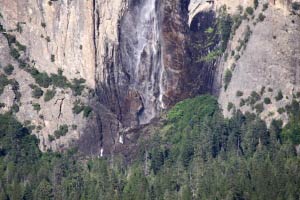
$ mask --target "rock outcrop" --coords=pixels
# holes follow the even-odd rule
[[[300,65],[299,55],[300,57],[300,17],[293,13],[291,6],[282,1],[274,5],[270,4],[268,8],[263,9],[263,4],[259,4],[253,15],[254,17],[248,21],[244,21],[236,32],[228,46],[227,52],[229,56],[227,60],[223,59],[219,66],[222,75],[215,79],[220,81],[218,85],[220,86],[219,101],[222,106],[226,116],[230,116],[232,111],[236,109],[258,113],[262,118],[269,122],[273,119],[282,119],[285,123],[289,117],[284,111],[286,105],[291,103],[293,99],[297,99],[300,88],[298,73]],[[232,72],[232,76],[227,88],[224,87],[224,80],[227,72]],[[248,34],[249,39],[245,40]],[[230,110],[231,105],[235,105]]]

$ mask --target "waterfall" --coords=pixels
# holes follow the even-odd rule
[[[162,100],[163,92],[162,80],[163,74],[163,64],[161,56],[160,33],[159,22],[156,5],[156,0],[144,0],[134,4],[130,11],[124,18],[121,33],[121,55],[123,68],[130,77],[130,88],[139,93],[143,102],[144,110],[138,115],[140,124],[145,124],[155,117],[158,111],[163,108],[163,104]]]

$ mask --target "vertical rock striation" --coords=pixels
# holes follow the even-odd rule
[[[97,81],[98,85],[98,95],[101,101],[110,108],[113,113],[117,114],[119,120],[123,122],[128,127],[132,127],[148,123],[154,118],[158,116],[161,110],[167,108],[182,99],[188,97],[187,82],[188,67],[186,68],[188,60],[186,57],[188,36],[188,30],[187,19],[188,21],[187,9],[188,1],[166,1],[160,2],[155,0],[137,1],[128,1],[126,10],[120,19],[119,24],[119,35],[117,45],[111,46],[106,46],[107,55],[104,67],[109,72],[106,72],[104,78]]]

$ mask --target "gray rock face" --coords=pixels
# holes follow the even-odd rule
[[[64,69],[64,74],[69,78],[80,77],[86,78],[88,86],[94,87],[95,83],[95,48],[93,40],[94,29],[93,22],[93,1],[71,1],[67,0],[57,1],[47,1],[41,0],[35,1],[31,0],[27,1],[12,0],[0,0],[1,7],[0,11],[3,16],[2,25],[8,30],[15,30],[18,24],[23,31],[15,32],[18,39],[21,43],[27,46],[27,53],[31,60],[35,61],[37,69],[51,73],[56,73],[58,68]],[[54,61],[51,60],[51,55],[53,55]]]
[[[277,115],[277,109],[285,105],[300,88],[298,75],[299,61],[299,13],[291,14],[291,2],[279,1],[263,12],[266,17],[263,21],[254,23],[262,10],[262,5],[268,1],[260,1],[260,6],[255,12],[255,17],[243,22],[228,44],[226,52],[229,56],[227,60],[223,57],[206,62],[201,59],[220,46],[220,37],[217,33],[212,41],[204,31],[217,24],[218,12],[222,5],[227,5],[227,12],[233,15],[238,11],[237,6],[252,6],[253,1],[223,0],[208,1],[196,0],[69,0],[52,1],[34,0],[0,0],[1,25],[11,34],[15,36],[20,43],[26,45],[27,49],[21,56],[41,72],[56,73],[58,69],[62,69],[65,76],[70,80],[77,78],[86,78],[86,88],[81,96],[75,96],[71,90],[66,88],[48,88],[56,91],[55,98],[46,102],[32,98],[32,89],[28,86],[36,81],[26,72],[18,68],[19,63],[10,56],[10,48],[4,36],[0,33],[0,62],[3,67],[9,64],[15,65],[15,70],[8,78],[17,80],[20,86],[19,91],[22,95],[19,104],[19,111],[16,115],[22,122],[29,120],[40,129],[33,131],[41,140],[40,148],[44,150],[50,148],[59,150],[74,144],[84,153],[103,156],[127,147],[119,148],[132,138],[136,139],[133,133],[140,126],[150,123],[164,110],[169,108],[180,100],[203,93],[213,93],[217,95],[226,116],[230,116],[227,106],[230,101],[245,112],[253,109],[250,105],[239,107],[241,98],[245,98],[255,91],[259,93],[262,87],[272,88],[274,92],[261,94],[261,101],[268,97],[275,103],[265,105],[261,117],[266,119],[286,117]],[[13,107],[15,102],[15,94],[11,85],[7,85],[0,99],[6,106],[0,112],[5,112]],[[77,99],[93,108],[93,114],[87,119],[75,114],[73,109]],[[247,29],[247,24],[253,32],[246,47],[236,60],[231,54],[238,46]],[[68,133],[51,142],[49,136],[66,123],[69,128]],[[227,89],[224,90],[224,75],[227,69],[232,69],[232,77]],[[285,98],[279,102],[273,100],[281,89]],[[31,104],[39,104],[41,108],[37,112]],[[243,97],[236,97],[236,91],[243,91]],[[232,68],[234,62],[236,68]]]
[[[284,6],[271,4],[268,9],[263,12],[266,18],[262,21],[252,20],[243,23],[230,43],[228,48],[228,52],[234,51],[241,56],[237,61],[234,57],[230,57],[226,62],[222,62],[220,66],[221,71],[220,82],[221,90],[220,88],[219,101],[224,109],[224,113],[227,117],[231,115],[232,110],[228,111],[227,106],[230,102],[234,104],[236,108],[245,111],[256,111],[256,105],[263,104],[264,108],[260,114],[261,117],[269,122],[273,119],[283,119],[286,123],[287,119],[287,115],[278,113],[278,109],[285,107],[286,104],[289,104],[299,91],[300,87],[299,81],[300,59],[300,18],[296,15],[292,15],[289,9]],[[254,90],[261,96],[259,101],[254,105],[249,105],[241,106],[241,101],[246,100]],[[248,25],[252,33],[245,49],[238,53],[237,48],[240,44],[238,41],[243,38],[247,29]],[[226,69],[232,69],[232,77],[227,90],[225,90],[223,84]],[[283,98],[279,100],[275,98],[277,97],[280,90],[283,94]],[[261,5],[255,13],[257,17],[262,10]],[[271,100],[271,104],[265,104],[263,100],[267,98]],[[237,91],[241,91],[243,94],[241,97],[237,95]],[[255,26],[252,23],[256,21],[258,21]],[[234,70],[232,67],[235,62]]]

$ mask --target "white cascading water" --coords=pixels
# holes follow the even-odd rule
[[[125,19],[125,25],[129,26],[123,34],[125,38],[125,44],[122,51],[124,60],[124,53],[127,57],[126,62],[127,63],[126,67],[130,69],[128,72],[131,78],[131,86],[134,90],[138,91],[142,98],[144,106],[144,111],[140,114],[139,119],[140,124],[145,124],[155,117],[158,111],[164,107],[162,100],[163,92],[162,80],[163,74],[163,65],[160,46],[160,34],[158,17],[156,11],[156,0],[145,0],[131,13],[132,14]],[[134,31],[134,33],[129,33],[130,31]]]

